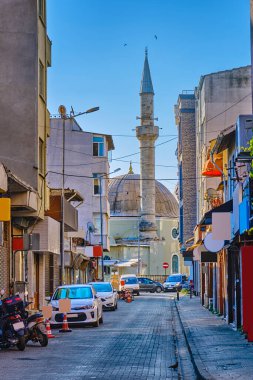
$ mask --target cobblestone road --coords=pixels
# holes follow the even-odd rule
[[[167,294],[165,295],[147,295],[136,297],[134,302],[127,304],[120,300],[117,312],[104,312],[104,324],[97,328],[89,327],[73,329],[73,333],[65,334],[57,334],[57,338],[50,340],[48,347],[44,348],[30,344],[23,353],[15,350],[0,351],[0,378],[4,380],[43,379],[51,380],[66,379],[141,380],[154,380],[179,379],[178,371],[167,367],[176,362],[175,337],[172,320],[172,314],[173,302]]]

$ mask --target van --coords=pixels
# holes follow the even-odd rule
[[[187,279],[186,275],[178,273],[176,274],[172,274],[168,276],[163,285],[165,293],[167,291],[173,290],[171,291],[181,291],[183,286],[187,280]]]
[[[136,275],[134,274],[123,274],[125,275],[121,275],[120,280],[119,288],[120,292],[122,290],[129,289],[133,291],[133,293],[139,295],[140,288],[138,280]]]

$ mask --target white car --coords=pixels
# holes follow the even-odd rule
[[[90,284],[93,286],[96,291],[98,296],[101,298],[103,307],[105,309],[116,310],[117,308],[117,304],[118,296],[117,292],[113,290],[113,288],[110,282],[91,282]]]
[[[63,319],[63,314],[59,312],[59,300],[62,299],[66,299],[66,298],[71,300],[71,311],[67,313],[67,317],[68,323],[73,324],[90,324],[95,327],[99,327],[99,323],[103,323],[102,301],[97,295],[95,289],[90,285],[83,285],[77,284],[75,285],[66,285],[58,287],[55,291],[49,303],[53,307],[52,315],[50,323],[54,326],[58,325],[62,325]]]
[[[134,274],[124,274],[126,275],[121,275],[120,280],[119,288],[120,292],[122,290],[128,289],[132,291],[135,294],[139,295],[140,290],[140,286],[136,275]]]

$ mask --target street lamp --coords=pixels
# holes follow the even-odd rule
[[[63,121],[62,130],[62,151],[63,149],[62,158],[62,176],[61,199],[61,214],[60,245],[60,255],[61,269],[60,284],[63,285],[65,284],[65,268],[64,245],[64,222],[65,216],[64,211],[64,192],[65,172],[65,121],[68,120],[72,119],[78,116],[86,114],[100,110],[99,109],[99,107],[97,107],[91,108],[83,112],[82,112],[75,114],[72,112],[68,116],[66,112],[66,108],[63,104],[58,107],[58,111]]]
[[[109,176],[109,175],[117,172],[121,170],[121,168],[118,168],[114,170],[114,171],[107,174],[103,174],[98,177],[99,179],[99,186],[100,204],[100,240],[102,251],[102,281],[104,281],[104,263],[103,246],[103,221],[102,204],[102,178],[107,175]]]

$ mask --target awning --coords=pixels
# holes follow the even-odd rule
[[[202,173],[202,176],[214,177],[218,177],[222,176],[223,161],[221,155],[214,154],[213,157],[213,159],[215,163],[215,166],[214,164],[211,160],[211,158],[207,159],[207,160],[204,165]],[[220,169],[219,171],[218,169],[219,167]],[[218,168],[217,167],[218,165]]]
[[[103,265],[108,267],[115,266],[119,261],[120,260],[115,260],[111,259],[109,260],[103,260]],[[99,260],[99,265],[102,265],[102,260]]]
[[[218,136],[217,141],[215,147],[215,151],[216,153],[220,153],[224,150],[229,148],[228,147],[232,145],[235,140],[235,130],[234,130],[229,133],[225,134],[220,134],[222,135]]]
[[[230,200],[213,209],[205,213],[200,222],[199,225],[208,225],[212,224],[212,213],[225,212],[232,212],[233,210],[233,200]]]
[[[88,257],[80,253],[76,255],[75,256],[73,259],[73,263],[72,265],[75,270],[82,269],[82,270],[86,268],[85,267],[88,263],[89,259]]]
[[[198,242],[199,243],[194,244],[186,249],[186,252],[192,251],[196,248],[202,244],[202,240]]]

